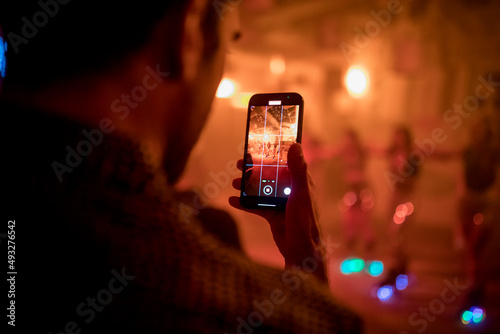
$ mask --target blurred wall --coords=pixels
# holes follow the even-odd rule
[[[244,93],[295,91],[303,95],[305,102],[304,140],[313,139],[323,145],[337,145],[345,128],[353,127],[368,148],[383,149],[389,145],[393,128],[400,124],[408,126],[418,142],[430,141],[434,129],[441,128],[447,139],[435,146],[436,152],[458,153],[442,160],[434,152],[426,156],[415,192],[415,201],[419,209],[416,213],[418,224],[451,227],[457,223],[457,200],[463,188],[462,163],[458,154],[467,143],[469,127],[475,117],[484,116],[489,119],[498,139],[500,127],[500,88],[490,82],[500,82],[500,26],[497,22],[500,12],[500,2],[493,1],[270,1],[246,1],[239,5],[243,38],[229,56],[225,76],[237,82],[236,95],[228,99],[217,98],[214,102],[212,114],[200,141],[194,151],[180,188],[194,187],[205,196],[210,205],[227,208],[227,196],[238,195],[223,175],[234,177],[237,173],[229,167],[242,156],[242,144],[244,140],[246,109],[238,104]],[[334,233],[338,230],[338,214],[336,204],[343,194],[344,183],[340,176],[340,161],[334,160],[311,163],[311,171],[316,180],[321,206],[328,230]],[[383,229],[387,221],[387,203],[391,193],[384,175],[388,160],[375,154],[369,156],[367,174],[377,199],[372,218]],[[367,94],[360,98],[351,97],[346,90],[343,78],[351,65],[362,65],[370,76]],[[284,72],[271,73],[270,61],[284,61],[286,68]],[[489,87],[479,89],[488,98],[474,99],[478,85],[485,87],[484,80],[490,81]],[[465,114],[453,113],[454,106],[465,104],[468,109]],[[238,219],[249,219],[247,215],[230,211]],[[244,232],[253,234],[247,224]]]

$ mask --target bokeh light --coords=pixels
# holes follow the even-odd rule
[[[226,78],[221,81],[217,90],[216,95],[219,98],[229,98],[233,96],[235,94],[236,90],[236,83],[232,80]]]
[[[349,275],[349,274],[363,271],[365,264],[364,260],[359,258],[349,258],[344,260],[341,264],[340,269],[341,273],[345,275]]]
[[[402,275],[398,275],[395,282],[397,290],[405,290],[408,285],[408,276],[404,274],[400,274]]]
[[[484,217],[482,213],[476,213],[473,218],[473,221],[475,225],[481,225],[483,223],[484,219]]]
[[[474,323],[472,324],[477,324],[483,321],[485,317],[485,312],[482,308],[474,306],[472,306],[469,310],[465,310],[462,314],[462,316],[461,320],[463,324],[469,324]]]
[[[286,65],[285,60],[282,56],[273,56],[270,61],[270,71],[274,74],[278,75],[284,73],[286,69]]]
[[[255,94],[253,93],[236,93],[231,100],[231,103],[234,107],[239,108],[247,108],[251,97]]]
[[[472,314],[472,318],[474,323],[478,323],[482,321],[484,318],[484,314],[485,316],[484,310],[478,307],[474,308],[473,307]]]
[[[414,211],[414,206],[412,202],[409,201],[405,203],[398,205],[395,211],[395,213],[393,217],[393,220],[395,224],[402,224],[405,220],[407,216],[411,215]]]
[[[341,263],[340,270],[342,274],[347,275],[351,274],[350,268],[349,265],[351,260],[350,259],[346,259]]]
[[[471,312],[468,310],[467,310],[463,312],[462,317],[462,323],[467,324],[469,324],[471,322],[472,318],[472,312]]]
[[[6,59],[7,47],[8,45],[6,41],[4,42],[3,38],[1,36],[0,39],[0,75],[3,79],[6,75]],[[0,36],[1,34],[1,29],[0,31]]]
[[[396,214],[398,214],[398,216],[406,216],[408,213],[408,206],[407,208],[406,204],[400,204],[396,209]]]
[[[361,206],[362,210],[366,212],[371,210],[372,209],[373,209],[375,203],[374,196],[372,192],[369,188],[365,188],[360,192]]]
[[[344,195],[343,200],[344,204],[349,207],[355,204],[357,200],[357,197],[355,193],[356,192],[350,191]]]
[[[351,272],[359,272],[363,270],[365,265],[364,261],[363,259],[355,258],[350,261],[350,265],[349,265]]]
[[[402,224],[405,220],[406,216],[401,216],[403,217],[399,216],[396,212],[393,217],[393,219],[394,223],[400,225],[398,224]]]
[[[414,206],[412,202],[409,201],[405,203],[405,207],[407,208],[407,212],[406,214],[407,216],[411,215],[414,211]]]
[[[369,263],[368,268],[368,272],[371,276],[376,277],[380,276],[383,272],[384,267],[382,262],[380,261],[373,261]]]
[[[358,66],[352,66],[348,71],[345,80],[348,91],[351,96],[355,97],[359,97],[363,96],[366,92],[368,87],[368,75],[365,70]]]
[[[401,218],[407,217],[406,216],[406,215],[404,211],[402,210],[396,210],[395,215]]]
[[[393,287],[389,285],[385,285],[385,286],[380,287],[377,292],[377,296],[380,301],[386,301],[390,299],[392,297],[393,293]]]

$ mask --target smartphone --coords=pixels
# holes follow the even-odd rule
[[[246,128],[245,150],[243,159],[240,201],[243,206],[249,208],[262,208],[283,210],[292,191],[291,178],[287,162],[288,150],[292,144],[301,142],[304,102],[302,96],[296,93],[273,93],[269,94],[254,94],[249,101]]]

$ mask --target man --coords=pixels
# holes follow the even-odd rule
[[[231,11],[221,10],[221,4],[206,0],[174,1],[142,1],[128,5],[118,1],[111,2],[44,0],[36,1],[10,1],[1,5],[0,15],[9,43],[9,66],[0,109],[4,117],[7,169],[3,176],[6,186],[8,219],[16,224],[17,270],[16,326],[34,328],[40,332],[59,333],[101,332],[168,333],[360,332],[359,319],[334,301],[328,290],[324,262],[305,162],[299,144],[292,147],[288,156],[295,191],[286,213],[256,212],[269,220],[276,243],[285,257],[286,270],[277,270],[258,265],[212,236],[194,219],[188,223],[182,219],[183,203],[178,202],[173,186],[179,177],[204,124],[221,75],[227,47],[237,36]],[[229,201],[239,207],[236,196]]]

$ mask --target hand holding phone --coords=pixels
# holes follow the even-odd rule
[[[299,94],[291,93],[280,93],[278,94],[258,94],[251,98],[248,111],[246,134],[246,146],[244,158],[238,162],[238,167],[242,172],[242,178],[234,179],[233,186],[241,192],[239,197],[233,196],[229,198],[229,203],[234,207],[260,216],[267,220],[270,225],[274,240],[285,260],[286,267],[291,268],[299,267],[309,271],[315,276],[326,283],[326,265],[319,227],[312,180],[308,172],[300,144],[302,131],[303,101]],[[271,138],[277,138],[277,149],[269,145]],[[315,263],[314,271],[307,267],[312,258]]]
[[[240,198],[236,196],[229,197],[229,203],[236,208],[263,217],[269,223],[274,240],[285,260],[285,267],[290,268],[302,268],[326,283],[327,281],[325,252],[321,240],[321,236],[314,191],[314,185],[311,177],[308,172],[300,144],[293,144],[290,148],[288,154],[290,173],[292,186],[295,191],[290,194],[285,210],[270,210],[261,208],[251,209],[242,206]],[[234,189],[241,190],[242,178],[238,178],[233,181]],[[239,160],[237,168],[242,169],[243,160]],[[314,266],[311,270],[312,263]]]
[[[246,129],[245,152],[243,162],[240,201],[243,206],[249,208],[267,208],[284,210],[289,196],[293,192],[287,158],[289,148],[295,143],[300,143],[301,139],[303,111],[304,105],[303,99],[298,93],[274,93],[272,94],[255,94],[249,101]]]

